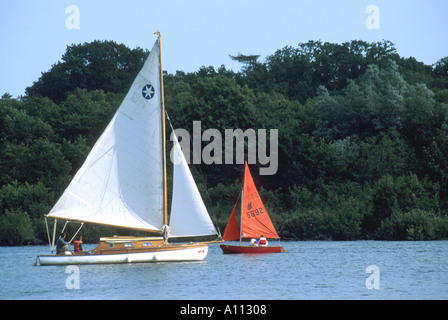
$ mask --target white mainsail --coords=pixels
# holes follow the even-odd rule
[[[159,39],[154,45],[146,62],[134,81],[129,91],[106,129],[94,146],[80,169],[48,215],[50,217],[123,227],[142,230],[163,232],[164,228],[164,194],[162,128],[162,117],[160,44]],[[172,204],[168,237],[173,238],[218,235],[192,176],[174,132],[174,163]]]
[[[174,163],[172,204],[171,209],[168,238],[175,238],[217,235],[217,232],[212,222],[189,168],[181,148],[174,132],[172,134],[174,144],[171,157]]]
[[[163,224],[163,174],[160,82],[159,41],[156,41],[141,71],[137,76],[125,98],[108,126],[91,151],[86,160],[48,216],[58,218],[103,224],[137,229],[157,231],[161,229]]]

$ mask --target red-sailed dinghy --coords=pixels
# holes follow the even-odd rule
[[[239,202],[238,200],[234,207],[226,227],[223,237],[223,241],[227,241],[240,240],[240,245],[220,244],[221,248],[225,254],[242,253],[269,253],[286,252],[283,246],[273,245],[262,245],[258,244],[242,245],[241,240],[259,239],[262,236],[268,239],[280,239],[266,210],[255,186],[247,164],[246,162],[245,167],[244,181],[241,196],[241,229],[239,230],[236,218],[235,211]]]

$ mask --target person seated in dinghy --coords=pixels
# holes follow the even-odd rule
[[[261,234],[259,241],[259,245],[262,246],[268,246],[268,242],[266,238],[262,235]]]
[[[257,239],[253,238],[252,238],[250,242],[250,245],[253,246],[258,246],[259,245]]]
[[[69,242],[67,242],[65,241],[66,235],[65,233],[62,233],[57,241],[56,246],[56,254],[59,255],[64,255],[67,250],[68,250]]]
[[[74,252],[77,253],[82,253],[83,249],[82,244],[82,237],[80,234],[77,239],[77,240],[74,241]]]

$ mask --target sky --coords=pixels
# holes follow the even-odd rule
[[[262,63],[269,55],[286,46],[296,47],[299,43],[315,40],[338,43],[354,40],[375,41],[389,40],[394,43],[399,55],[404,58],[413,57],[429,66],[448,55],[448,0],[233,0],[7,0],[0,0],[0,96],[7,92],[14,97],[24,95],[25,89],[39,79],[41,73],[49,70],[51,66],[59,61],[69,45],[101,40],[112,40],[132,48],[140,47],[149,50],[156,40],[155,30],[159,30],[162,35],[164,70],[174,74],[178,70],[193,72],[199,70],[201,66],[212,66],[217,68],[224,64],[228,70],[240,71],[242,65],[232,60],[228,55],[247,54],[258,54]]]

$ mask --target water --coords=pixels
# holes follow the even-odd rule
[[[420,242],[392,242],[370,241],[338,242],[313,241],[309,242],[282,242],[288,253],[261,255],[223,255],[217,244],[209,245],[209,255],[201,262],[110,265],[79,265],[79,289],[71,279],[77,274],[64,266],[33,266],[37,254],[48,253],[48,246],[0,247],[0,299],[139,299],[234,300],[258,298],[269,300],[314,299],[448,299],[448,241]],[[379,285],[379,289],[367,289],[366,280],[375,274],[365,272],[369,265],[378,266],[379,276],[373,283]],[[86,249],[94,248],[85,244]]]

